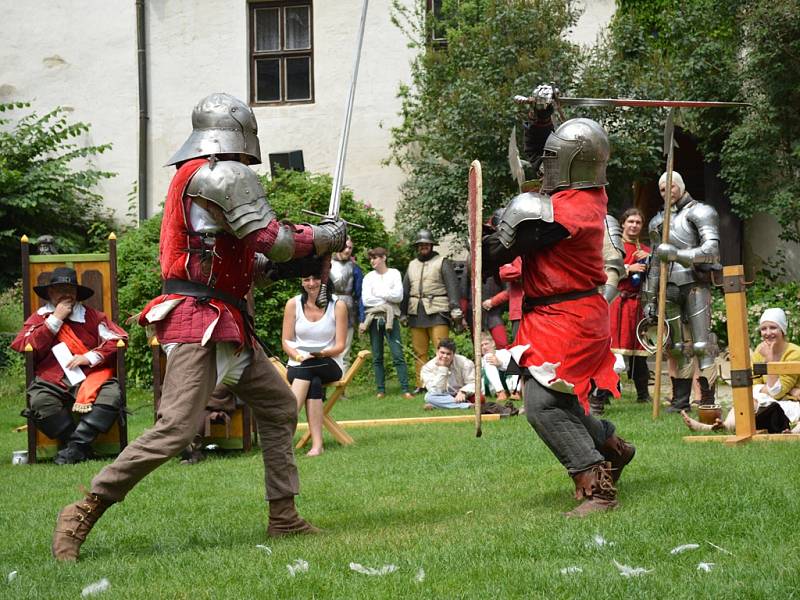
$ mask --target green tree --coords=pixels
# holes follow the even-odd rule
[[[44,234],[56,235],[59,252],[76,252],[97,248],[109,230],[113,229],[113,220],[108,210],[103,207],[101,196],[93,189],[98,182],[115,175],[92,167],[91,159],[111,148],[110,144],[84,146],[80,139],[91,130],[87,123],[69,123],[65,109],[57,108],[41,117],[33,111],[15,119],[0,115],[0,227],[0,262],[6,266],[0,276],[0,285],[5,285],[19,277],[19,238],[24,234],[35,237]],[[28,102],[0,103],[0,114],[30,108]]]
[[[403,31],[418,53],[411,66],[411,85],[402,85],[400,91],[402,123],[392,130],[392,160],[408,172],[408,177],[402,188],[403,197],[398,207],[397,218],[399,232],[410,238],[418,227],[425,226],[438,235],[456,233],[462,241],[466,236],[466,182],[470,162],[477,158],[482,162],[485,211],[503,205],[516,191],[516,184],[510,175],[507,156],[509,134],[517,119],[518,108],[511,101],[515,94],[528,93],[539,83],[556,80],[562,85],[571,86],[578,64],[579,50],[562,35],[576,23],[578,14],[572,3],[564,0],[444,0],[441,18],[435,24],[421,1],[412,5],[393,1],[393,20]],[[446,43],[434,45],[429,42],[434,25],[439,36],[444,36]]]

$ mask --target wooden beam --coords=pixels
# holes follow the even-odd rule
[[[754,375],[760,375],[764,374],[771,375],[795,375],[800,374],[800,362],[796,361],[789,361],[785,362],[777,362],[757,363],[753,364]]]
[[[792,433],[778,433],[774,434],[755,434],[751,436],[723,435],[706,435],[684,436],[682,441],[691,443],[706,442],[721,442],[730,445],[735,445],[744,442],[752,441],[769,442],[781,441],[785,442],[800,441],[800,434]]]
[[[470,422],[474,421],[474,415],[456,415],[452,416],[430,417],[393,418],[385,419],[370,419],[360,420],[338,421],[337,424],[343,428],[362,428],[379,426],[398,425],[407,425],[437,423],[447,423]],[[482,421],[496,421],[501,419],[501,415],[493,414],[482,415]],[[307,422],[298,423],[297,431],[306,431],[308,427]]]

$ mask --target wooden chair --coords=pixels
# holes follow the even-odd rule
[[[352,445],[354,440],[334,419],[330,414],[337,401],[345,394],[347,387],[363,364],[371,355],[370,350],[361,350],[355,360],[344,375],[341,380],[327,384],[326,387],[332,387],[333,391],[324,403],[323,414],[323,425],[341,445]],[[271,362],[286,379],[286,368],[278,358],[270,357]],[[306,445],[310,440],[311,434],[307,430],[297,443],[295,447],[299,449]]]
[[[118,322],[116,250],[116,235],[112,233],[108,236],[109,253],[87,254],[58,254],[30,255],[28,237],[22,235],[21,244],[23,287],[23,313],[25,319],[45,303],[34,293],[33,287],[48,282],[53,269],[65,266],[74,268],[81,284],[94,290],[94,295],[82,303],[110,315],[113,321]],[[28,463],[34,463],[42,459],[54,457],[58,449],[58,442],[48,437],[36,428],[34,420],[28,417]],[[95,455],[115,455],[127,445],[127,422],[123,417],[106,433],[99,435],[93,444]],[[119,340],[116,362],[116,373],[121,395],[120,415],[124,414],[126,407],[125,342]],[[33,348],[25,352],[26,372],[26,388],[32,383],[34,376]],[[26,405],[30,410],[30,398],[26,392]]]
[[[203,437],[203,445],[213,444],[223,449],[230,450],[240,450],[247,451],[251,450],[253,442],[253,420],[249,407],[242,403],[230,417],[230,423],[220,423],[212,422],[210,428],[210,435]],[[166,355],[154,335],[149,342],[153,358],[154,419],[156,421],[162,393],[162,385],[166,369]]]

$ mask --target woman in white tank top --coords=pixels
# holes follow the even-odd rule
[[[282,346],[289,358],[287,376],[298,403],[298,413],[305,403],[312,445],[306,456],[317,456],[323,452],[322,424],[323,416],[324,384],[340,380],[343,372],[343,361],[342,354],[345,348],[348,324],[346,304],[333,296],[325,310],[315,306],[321,283],[319,275],[304,276],[301,280],[303,293],[288,300],[285,308],[282,331]]]

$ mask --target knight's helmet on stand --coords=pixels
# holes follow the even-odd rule
[[[565,122],[547,137],[544,148],[542,192],[549,193],[561,189],[583,189],[607,185],[606,168],[610,155],[610,146],[607,134],[601,125],[595,121],[587,118],[575,118]]]
[[[261,164],[261,155],[259,141],[257,135],[257,121],[251,108],[240,100],[226,93],[213,93],[200,100],[193,110],[192,115],[193,131],[185,142],[166,164],[173,165],[197,157],[225,154],[243,154],[251,158],[250,164]]]

